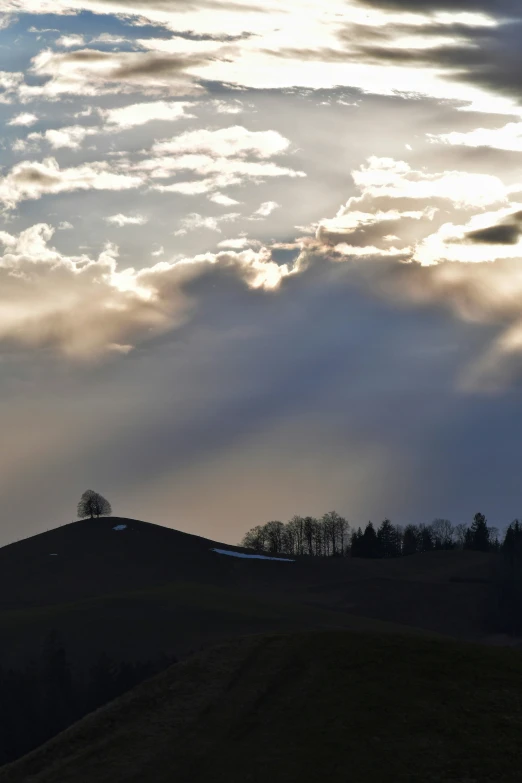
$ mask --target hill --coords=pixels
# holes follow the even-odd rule
[[[150,657],[162,652],[182,657],[192,650],[245,633],[334,627],[394,630],[402,626],[469,639],[483,639],[489,631],[487,613],[494,602],[494,587],[490,582],[494,556],[473,552],[434,552],[391,561],[300,557],[289,563],[236,558],[216,553],[215,548],[241,553],[248,551],[141,521],[116,517],[72,523],[0,549],[0,630],[4,642],[0,654],[0,663],[20,662],[34,654],[51,630],[59,632],[75,664],[87,666],[100,651],[130,660]]]
[[[335,632],[254,636],[223,645],[176,665],[102,709],[96,711],[36,751],[0,771],[0,783],[135,783],[146,780],[155,783],[233,783],[344,782],[361,783],[519,783],[522,768],[521,729],[522,658],[516,651],[414,636]]]

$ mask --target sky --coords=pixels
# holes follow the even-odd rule
[[[468,523],[478,510],[500,528],[522,513],[522,13],[519,0],[311,0],[61,0],[0,0],[0,415],[3,447],[0,452],[1,545],[73,521],[81,492],[91,487],[111,500],[115,515],[138,518],[234,544],[255,524],[336,509],[354,526],[389,517],[395,524],[429,522],[437,516]]]

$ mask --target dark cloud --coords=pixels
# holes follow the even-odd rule
[[[118,62],[121,58],[121,53],[107,52],[85,49],[59,55],[61,68],[67,67],[67,64],[83,63],[90,64],[107,63],[106,79],[115,80],[139,77],[168,77],[178,73],[182,73],[187,67],[204,63],[208,58],[191,55],[168,54],[152,52],[125,53],[122,61]],[[115,61],[115,65],[111,68],[111,63]]]
[[[359,4],[365,6],[373,8],[394,11],[403,11],[425,13],[440,11],[468,12],[473,13],[481,12],[496,16],[511,16],[520,17],[521,10],[519,0],[473,0],[359,0]]]
[[[517,20],[496,27],[430,24],[406,28],[402,26],[388,25],[385,32],[386,38],[381,45],[371,40],[364,41],[356,46],[357,56],[369,63],[433,67],[446,70],[448,79],[461,81],[522,100],[522,84],[519,77],[522,67],[522,49],[519,44],[522,31],[522,13],[519,8]],[[421,49],[398,48],[393,45],[394,39],[407,30],[428,38],[444,36],[458,35],[463,41],[451,44],[443,44]]]
[[[184,57],[177,55],[168,55],[151,53],[143,56],[134,62],[129,62],[119,65],[110,71],[109,77],[116,80],[128,78],[141,77],[168,77],[174,74],[181,73],[189,66],[193,66],[205,62],[206,58],[194,57]]]
[[[522,212],[517,212],[512,215],[509,220],[497,225],[478,230],[473,231],[466,234],[466,240],[474,243],[487,244],[495,244],[516,245],[522,234]]]
[[[351,24],[339,32],[339,39],[344,48],[289,48],[269,52],[274,56],[320,62],[352,62],[382,65],[423,66],[446,70],[448,79],[464,82],[522,100],[522,83],[519,76],[522,71],[522,49],[520,45],[522,30],[522,11],[519,3],[509,5],[513,10],[513,18],[507,23],[491,26],[464,24],[459,22],[444,24],[432,21],[414,25],[390,23],[381,28],[360,24]],[[395,40],[404,35],[422,36],[428,39],[435,39],[435,45],[421,48],[396,47]],[[418,2],[404,3],[404,10],[412,9],[419,10]],[[455,37],[456,43],[437,43],[437,39]],[[479,10],[474,3],[470,3],[470,10]],[[455,11],[453,3],[445,5]],[[424,11],[432,8],[427,2]],[[433,3],[433,10],[439,8]]]

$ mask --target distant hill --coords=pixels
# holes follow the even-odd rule
[[[112,703],[90,715],[36,751],[0,771],[0,783],[173,783],[318,783],[503,783],[520,783],[522,767],[520,694],[522,690],[522,657],[516,651],[413,636],[336,632],[254,636],[220,646],[176,665]]]
[[[72,523],[0,549],[0,664],[18,663],[34,654],[50,631],[58,631],[76,665],[88,665],[100,651],[128,659],[143,659],[163,652],[181,657],[191,651],[244,633],[321,628],[400,630],[400,626],[468,639],[481,640],[489,633],[487,613],[494,604],[494,587],[490,581],[496,555],[473,552],[432,552],[389,561],[298,557],[293,563],[244,559],[216,553],[215,548],[247,554],[246,550],[141,521],[113,517]]]

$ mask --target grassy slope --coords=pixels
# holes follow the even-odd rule
[[[519,739],[522,728],[522,658],[514,651],[418,637],[331,632],[250,637],[211,650],[178,665],[87,718],[26,758],[0,771],[0,783],[160,783],[246,783],[286,783],[290,781],[343,783],[514,783],[522,780],[522,750]]]
[[[107,594],[73,602],[6,611],[0,614],[0,626],[4,640],[9,640],[9,660],[29,649],[38,655],[39,647],[49,630],[58,629],[76,663],[89,664],[102,649],[122,660],[154,657],[164,651],[182,657],[191,651],[241,634],[283,630],[300,630],[316,628],[341,628],[390,632],[409,630],[398,624],[313,606],[306,606],[272,597],[260,598],[231,589],[189,582],[180,582],[138,590]],[[417,629],[411,628],[411,632],[422,632]]]

